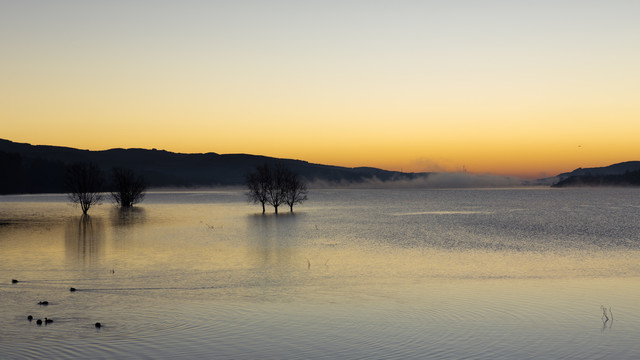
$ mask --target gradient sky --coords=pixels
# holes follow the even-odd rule
[[[640,158],[640,1],[470,1],[332,1],[16,1],[0,0],[0,137],[14,141],[95,149],[141,147],[183,152],[252,153],[344,166],[371,166],[404,171],[462,171],[535,177]]]

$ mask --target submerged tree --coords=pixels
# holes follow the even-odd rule
[[[256,167],[256,172],[247,175],[247,186],[248,190],[247,195],[248,200],[254,203],[260,203],[265,214],[265,204],[273,205],[276,215],[281,204],[288,204],[293,212],[293,205],[301,203],[307,199],[307,190],[306,185],[302,179],[295,173],[290,170],[283,165],[278,163],[274,166],[266,164]]]
[[[265,205],[268,200],[268,190],[272,182],[271,168],[266,164],[261,166],[256,167],[256,172],[247,175],[246,180],[248,191],[246,195],[249,201],[255,203],[260,203],[262,206],[262,213],[265,214]]]
[[[268,187],[267,196],[267,202],[274,207],[275,214],[278,214],[278,210],[279,206],[285,202],[287,189],[286,190],[287,177],[290,172],[282,165],[277,163],[271,172],[272,173],[271,182],[271,186]]]
[[[99,204],[103,197],[101,192],[104,184],[103,173],[95,163],[75,163],[67,167],[65,178],[65,184],[67,188],[69,200],[75,204],[79,204],[84,214],[86,215],[91,206]]]
[[[289,171],[285,179],[285,202],[290,208],[290,212],[293,212],[293,208],[294,204],[300,204],[307,200],[307,187],[305,181],[297,174]]]
[[[112,169],[112,185],[111,197],[116,204],[123,208],[129,208],[143,200],[144,198],[147,186],[141,175],[136,176],[130,169],[116,168]]]

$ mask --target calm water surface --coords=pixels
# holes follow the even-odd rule
[[[516,359],[638,359],[640,352],[640,189],[509,189],[505,190],[314,190],[309,201],[292,213],[260,215],[258,206],[247,204],[241,191],[169,192],[150,193],[140,208],[122,212],[107,204],[91,209],[89,219],[79,216],[80,210],[68,204],[64,195],[0,196],[0,358],[91,358],[348,359]],[[40,326],[26,320],[30,314],[36,318],[53,317],[54,323]],[[603,322],[601,304],[612,310],[612,319]],[[47,299],[48,307],[36,304]],[[94,322],[105,325],[96,330]]]

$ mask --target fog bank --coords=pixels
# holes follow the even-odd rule
[[[320,181],[318,180],[310,182],[309,187],[312,188],[431,188],[435,189],[456,188],[491,188],[514,187],[524,186],[528,184],[526,180],[518,177],[510,177],[491,174],[474,174],[462,172],[456,172],[454,173],[433,173],[420,176],[411,179],[405,178],[401,178],[393,180],[385,181],[375,178],[362,182],[350,182],[346,181],[334,182]]]

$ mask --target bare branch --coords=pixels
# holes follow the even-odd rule
[[[248,190],[247,197],[250,202],[262,204],[263,214],[265,211],[265,204],[273,205],[276,215],[280,205],[285,204],[289,205],[291,211],[293,211],[293,205],[301,203],[307,199],[307,190],[305,182],[295,173],[290,170],[280,163],[274,165],[265,164],[256,168],[256,172],[247,175],[246,183]]]
[[[98,166],[93,163],[75,163],[67,167],[65,182],[67,188],[69,200],[75,204],[79,204],[84,214],[86,215],[91,206],[101,203],[103,197],[101,192],[103,185],[103,175]]]
[[[146,193],[146,184],[144,180],[141,176],[136,176],[130,169],[116,168],[112,168],[112,185],[111,197],[115,203],[124,208],[132,207],[134,205],[142,201]]]

